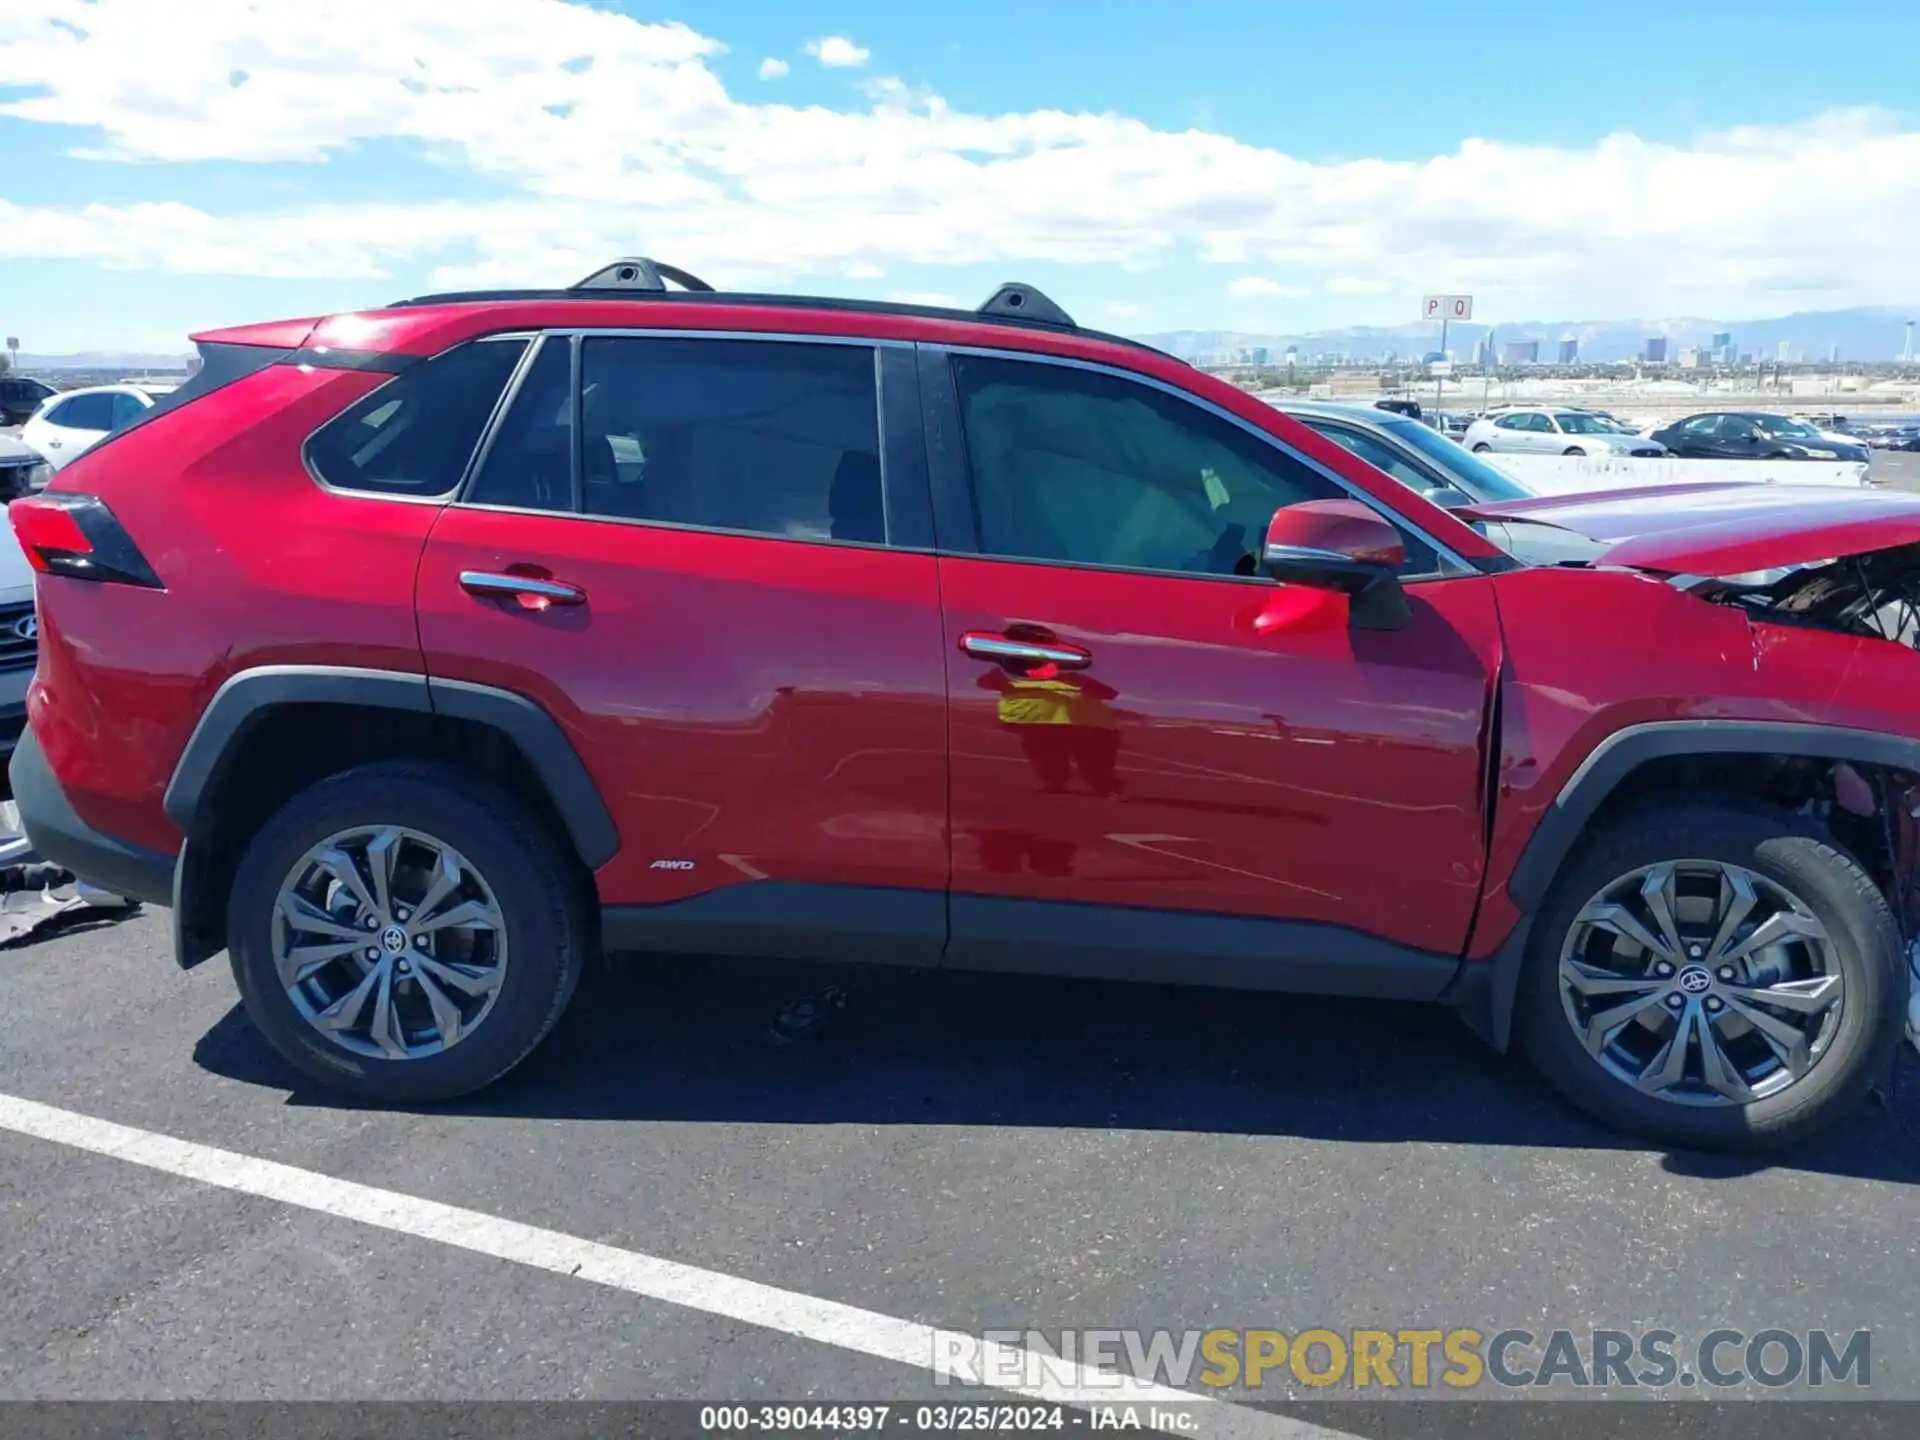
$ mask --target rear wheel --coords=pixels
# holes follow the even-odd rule
[[[1575,446],[1567,448],[1563,453],[1563,456],[1570,457],[1584,457],[1586,453],[1581,447]]]
[[[510,794],[467,772],[431,763],[391,762],[370,765],[322,781],[289,800],[252,840],[235,880],[229,908],[229,947],[234,974],[249,1016],[282,1055],[309,1077],[362,1098],[403,1103],[444,1099],[481,1089],[521,1061],[551,1029],[573,995],[589,939],[582,890],[554,836]]]
[[[1473,453],[1490,453],[1491,447],[1487,442],[1478,442],[1472,446]]]
[[[1565,1097],[1604,1123],[1686,1148],[1760,1149],[1791,1142],[1827,1126],[1861,1100],[1900,1042],[1906,974],[1891,913],[1872,877],[1822,829],[1791,813],[1729,801],[1651,803],[1622,816],[1592,838],[1555,884],[1532,931],[1517,1016],[1522,1046],[1536,1067]]]

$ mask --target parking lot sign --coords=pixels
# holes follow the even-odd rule
[[[1423,300],[1423,319],[1430,321],[1438,318],[1442,325],[1440,348],[1442,365],[1447,361],[1446,344],[1448,326],[1453,322],[1470,320],[1472,315],[1472,297],[1468,295],[1426,295]],[[1431,371],[1435,380],[1434,407],[1439,409],[1446,370],[1436,368]]]
[[[1469,295],[1427,295],[1423,301],[1423,319],[1428,321],[1439,320],[1443,323],[1472,320],[1473,297]]]

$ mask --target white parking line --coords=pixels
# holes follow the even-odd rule
[[[214,1186],[582,1280],[977,1384],[979,1374],[1031,1376],[1027,1385],[995,1384],[994,1389],[1081,1408],[1129,1404],[1202,1406],[1207,1435],[1254,1435],[1286,1440],[1354,1440],[1339,1432],[1107,1371],[1046,1356],[1029,1358],[1018,1349],[844,1304],[478,1212],[123,1125],[13,1096],[0,1095],[0,1128]]]

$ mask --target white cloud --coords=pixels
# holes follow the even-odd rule
[[[842,36],[830,36],[808,41],[804,47],[805,53],[819,61],[823,66],[834,68],[855,68],[865,65],[871,56],[871,51]]]
[[[789,74],[790,67],[787,61],[770,57],[762,60],[758,69],[758,77],[763,80],[782,78]]]
[[[1142,311],[1139,305],[1127,302],[1114,302],[1108,304],[1104,307],[1106,313],[1117,318],[1124,318],[1138,315]]]
[[[854,262],[843,267],[841,273],[848,279],[868,281],[884,278],[885,271],[879,266],[865,262]]]
[[[1340,295],[1472,292],[1489,313],[1728,314],[1917,299],[1911,237],[1920,231],[1920,127],[1864,110],[1662,144],[1619,133],[1582,149],[1471,140],[1427,159],[1315,163],[1206,131],[1167,132],[1122,115],[1057,111],[972,115],[896,82],[874,84],[859,109],[745,101],[730,94],[711,64],[726,47],[680,23],[651,24],[568,0],[333,0],[328,4],[194,0],[189,38],[179,8],[138,0],[12,0],[0,10],[0,86],[24,90],[0,114],[73,130],[78,153],[152,164],[214,160],[342,166],[327,201],[296,207],[0,204],[0,258],[59,257],[142,271],[361,279],[426,267],[433,285],[567,283],[619,253],[656,253],[723,285],[777,285],[795,277],[965,264],[1144,266],[1195,259]],[[415,147],[450,172],[444,193],[408,193],[353,160],[369,141]],[[1845,195],[1844,221],[1807,195]]]
[[[1232,281],[1227,288],[1227,292],[1232,298],[1249,299],[1299,298],[1309,293],[1305,288],[1280,283],[1269,278],[1257,276],[1243,276]]]

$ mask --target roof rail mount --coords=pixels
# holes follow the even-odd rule
[[[667,282],[671,281],[688,291],[713,293],[713,286],[684,270],[643,257],[626,257],[594,272],[568,289],[575,291],[610,290],[625,290],[664,293],[667,289]]]
[[[1072,318],[1058,305],[1035,287],[1017,282],[1010,282],[1000,286],[976,311],[979,315],[1005,317],[1069,328],[1078,328]]]

